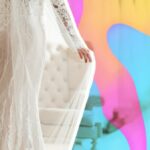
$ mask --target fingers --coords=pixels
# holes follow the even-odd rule
[[[90,62],[92,62],[92,59],[89,53],[88,52],[87,56]]]
[[[83,57],[82,58],[82,53],[83,52],[79,51],[78,50],[80,58],[82,59]]]
[[[81,60],[84,56],[85,63],[89,62],[87,61],[92,62],[92,60],[91,56],[89,52],[91,52],[87,49],[82,48],[78,50]]]

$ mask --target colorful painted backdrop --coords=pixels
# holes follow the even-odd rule
[[[97,93],[103,101],[102,112],[100,115],[104,115],[109,122],[120,131],[120,133],[105,139],[101,138],[98,146],[100,150],[110,150],[108,145],[110,144],[110,148],[113,149],[113,143],[116,143],[116,139],[123,139],[122,146],[127,148],[125,150],[150,150],[150,123],[149,119],[150,113],[150,68],[149,70],[150,62],[150,0],[68,0],[70,5],[78,27],[81,34],[84,39],[92,50],[94,51],[96,59],[96,71],[93,86],[91,90],[91,94],[97,90]],[[123,150],[122,148],[114,149],[117,150]]]

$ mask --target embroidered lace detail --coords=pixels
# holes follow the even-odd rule
[[[79,32],[74,19],[69,5],[65,0],[51,0],[54,7],[57,13],[57,14],[62,21],[66,28],[69,33],[69,34],[73,40],[75,45],[77,49],[82,48],[83,48],[87,47],[80,34],[80,32]]]
[[[87,47],[79,32],[74,19],[69,5],[66,0],[50,0],[52,3],[56,11],[57,16],[61,19],[64,25],[73,41],[76,48],[77,49],[85,47],[87,48]],[[19,0],[21,1],[17,1],[16,5],[18,5],[18,9],[19,15],[25,15],[21,13],[25,11],[27,16],[28,12],[30,15],[41,15],[38,13],[42,13],[43,5],[43,1],[41,0],[31,1],[33,0]],[[7,27],[9,23],[11,10],[11,1],[9,0],[0,0],[0,31]]]
[[[0,12],[1,16],[3,14],[5,14],[10,12],[10,0],[0,0]]]
[[[2,30],[8,25],[9,21],[10,6],[10,0],[0,0],[0,32]]]
[[[43,1],[41,0],[34,0],[36,1],[28,0],[18,0],[18,1],[16,0],[16,3],[15,4],[17,8],[18,8],[16,12],[18,12],[17,15],[22,17],[25,16],[32,15],[36,15],[38,16],[42,14],[43,5]],[[13,9],[11,5],[12,1],[10,0],[0,0],[0,31],[4,30],[4,29],[9,26],[8,25],[10,22],[10,16],[13,12],[14,13],[12,9]]]

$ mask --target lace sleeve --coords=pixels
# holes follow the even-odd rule
[[[76,25],[73,15],[71,11],[71,9],[68,2],[66,1],[68,0],[50,0],[52,1],[52,5],[53,5],[57,13],[57,14],[61,19],[67,30],[73,41],[75,45],[76,49],[83,48],[88,48],[80,34],[80,33]]]

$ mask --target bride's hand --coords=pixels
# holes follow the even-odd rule
[[[89,49],[81,48],[77,50],[79,51],[78,52],[81,59],[84,58],[86,64],[89,60],[89,62],[92,62],[92,59],[90,54],[90,50]]]

